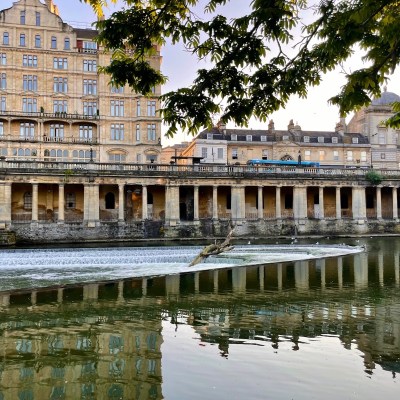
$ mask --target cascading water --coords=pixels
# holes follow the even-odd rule
[[[2,250],[1,255],[0,278],[0,291],[35,288],[58,285],[120,279],[132,277],[141,277],[173,274],[237,266],[254,265],[342,255],[363,251],[360,247],[340,246],[249,246],[236,246],[232,251],[205,259],[203,263],[189,268],[190,263],[203,248],[195,246],[104,248],[75,248]]]

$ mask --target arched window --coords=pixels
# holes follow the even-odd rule
[[[106,194],[105,199],[105,208],[108,209],[115,209],[115,195],[111,192],[110,192]]]
[[[24,209],[27,210],[31,210],[32,208],[32,192],[25,192],[24,195]]]
[[[293,160],[293,158],[289,155],[288,154],[284,156],[280,159],[283,161]]]
[[[66,208],[69,209],[75,209],[76,207],[76,197],[75,193],[72,193],[68,192],[67,194],[66,192]]]

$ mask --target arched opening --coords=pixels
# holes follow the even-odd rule
[[[289,155],[287,154],[282,157],[281,158],[282,161],[286,161],[293,160],[293,158]]]
[[[108,192],[105,196],[105,208],[108,209],[115,209],[115,197],[114,193],[110,192]]]

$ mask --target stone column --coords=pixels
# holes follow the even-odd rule
[[[217,186],[213,186],[213,190],[212,205],[212,219],[214,220],[218,220],[218,188]]]
[[[195,272],[194,275],[194,291],[197,295],[199,293],[200,281],[199,282],[200,272]]]
[[[282,215],[281,214],[281,188],[282,187],[278,186],[276,188],[276,219],[281,219]]]
[[[265,280],[265,268],[264,266],[260,266],[258,269],[259,282],[260,286],[260,290],[264,290]]]
[[[277,266],[277,280],[278,290],[281,291],[283,287],[283,265],[282,263],[278,263]]]
[[[365,220],[366,218],[366,207],[365,192],[365,188],[363,187],[353,187],[352,190],[352,205],[353,219],[356,220]]]
[[[194,221],[198,221],[199,219],[199,187],[200,186],[196,185],[194,187]]]
[[[398,219],[398,208],[397,191],[397,187],[393,187],[392,190],[392,195],[393,213],[393,219],[396,220]]]
[[[382,200],[381,191],[381,187],[376,187],[376,197],[377,205],[376,203],[377,209],[377,219],[382,219]]]
[[[124,216],[125,203],[124,190],[124,184],[119,184],[118,186],[119,190],[118,215],[118,220],[121,224],[122,221],[123,223],[125,219]]]
[[[175,226],[179,222],[180,218],[179,195],[179,186],[174,186],[170,185],[166,186],[165,199],[165,223],[171,226]]]
[[[293,189],[293,211],[295,220],[305,220],[307,217],[307,188],[302,186],[295,186]]]
[[[99,184],[85,184],[84,189],[84,220],[88,227],[95,227],[99,222]]]
[[[258,204],[257,215],[258,219],[263,219],[263,188],[264,187],[260,186],[258,188]]]
[[[148,200],[147,191],[147,187],[148,186],[144,185],[142,187],[142,220],[147,220],[148,218],[148,206],[147,204]]]
[[[337,263],[338,281],[338,288],[341,289],[343,288],[343,261],[342,257],[338,257],[337,259]]]
[[[64,210],[65,204],[65,190],[64,192],[65,187],[64,184],[59,184],[58,202],[58,223],[62,224],[64,223],[65,215]]]
[[[232,219],[233,221],[242,222],[245,218],[245,187],[241,186],[232,186],[231,204],[232,210]]]
[[[336,187],[336,219],[341,219],[341,189],[340,187]]]
[[[217,269],[213,271],[213,279],[214,293],[216,293],[217,295],[219,288],[219,273],[218,269]]]
[[[319,187],[319,202],[320,214],[319,219],[324,219],[324,187]]]
[[[11,209],[12,187],[11,183],[1,183],[0,186],[0,229],[4,229],[11,224]]]
[[[32,222],[37,222],[38,220],[38,183],[33,183],[32,186]]]

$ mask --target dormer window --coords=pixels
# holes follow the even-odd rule
[[[324,143],[324,137],[318,137],[318,143]]]
[[[304,136],[304,141],[305,143],[309,143],[310,139],[310,137],[308,136]]]
[[[232,134],[231,137],[231,141],[237,141],[237,134]]]
[[[252,141],[252,135],[246,135],[246,141]]]
[[[289,136],[287,135],[283,135],[282,138],[283,141],[288,141],[289,140]]]
[[[358,138],[356,137],[354,138],[352,138],[352,142],[353,144],[357,144],[358,142]]]
[[[336,137],[332,137],[332,143],[337,144],[338,142],[338,138]]]
[[[267,140],[267,136],[263,135],[261,135],[261,139],[260,137],[261,142],[266,142]]]
[[[213,134],[209,133],[207,135],[207,140],[213,140]]]

